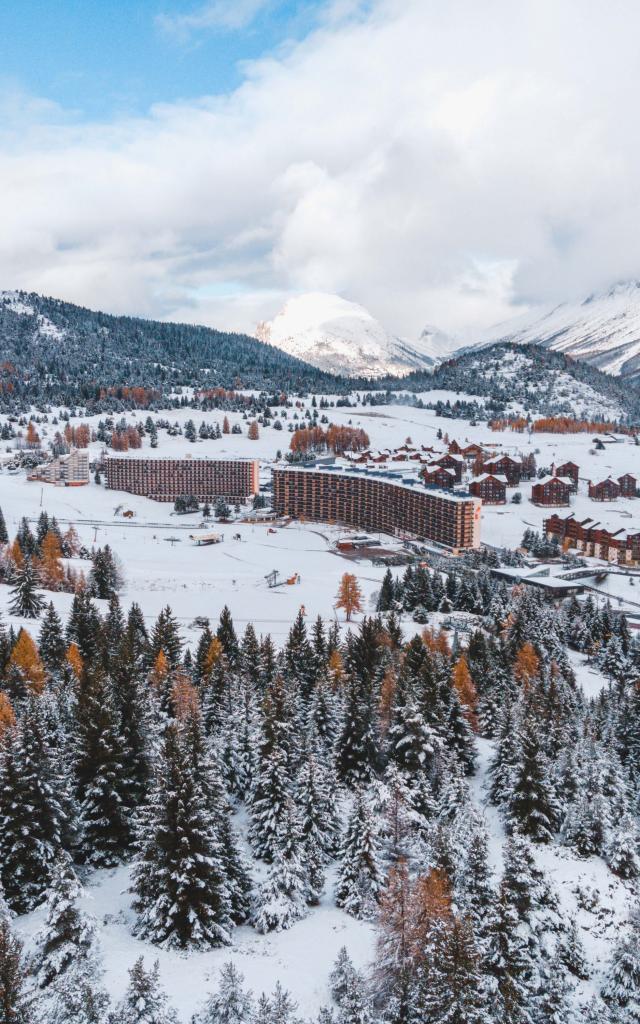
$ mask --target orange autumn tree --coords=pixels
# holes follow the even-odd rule
[[[214,636],[207,650],[203,665],[203,677],[205,681],[208,681],[215,667],[223,653],[223,647],[219,638]]]
[[[160,649],[149,674],[149,683],[155,690],[160,690],[168,676],[170,671],[168,660],[163,650]]]
[[[540,669],[540,660],[532,644],[527,641],[519,648],[514,664],[513,673],[516,680],[526,689],[533,679],[539,675]]]
[[[12,706],[9,697],[4,691],[0,691],[0,743],[7,730],[14,726],[16,721]]]
[[[356,578],[352,573],[344,573],[341,579],[335,607],[342,608],[345,612],[347,622],[351,621],[353,614],[362,611],[362,594]]]
[[[198,692],[189,678],[186,674],[181,672],[174,681],[171,691],[171,702],[173,709],[175,718],[180,721],[190,717],[199,715],[200,707]]]
[[[65,577],[65,571],[61,562],[62,552],[59,540],[53,531],[48,531],[43,539],[41,547],[41,557],[38,561],[37,567],[44,588],[51,590],[61,590]]]
[[[20,629],[17,640],[12,650],[9,660],[7,670],[9,677],[13,676],[16,681],[35,694],[40,694],[44,689],[46,678],[46,672],[34,640],[26,630]]]
[[[343,660],[339,650],[335,647],[329,656],[328,663],[328,675],[330,686],[333,692],[337,691],[341,688],[344,678]]]
[[[248,439],[253,440],[259,439],[259,429],[257,421],[253,420],[249,425],[247,435]]]
[[[452,675],[452,684],[457,693],[464,710],[465,716],[475,733],[478,729],[477,710],[477,691],[471,675],[465,655],[461,655],[454,664]]]
[[[82,656],[76,643],[72,642],[68,647],[65,658],[67,663],[78,681],[81,677],[84,669],[84,662]]]

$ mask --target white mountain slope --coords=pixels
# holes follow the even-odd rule
[[[0,305],[4,306],[12,310],[16,314],[24,316],[35,317],[36,315],[34,308],[25,303],[20,293],[13,291],[0,291]],[[60,339],[64,336],[64,331],[51,322],[49,319],[41,314],[38,314],[35,327],[36,333],[42,336],[47,336]]]
[[[380,377],[388,374],[405,375],[413,370],[431,368],[435,360],[429,349],[429,337],[425,337],[415,345],[389,334],[377,320],[363,307],[333,294],[319,293],[308,293],[289,300],[273,320],[258,324],[256,337],[323,370],[350,376]]]
[[[539,309],[498,325],[483,334],[480,344],[485,345],[505,341],[517,343],[534,343],[585,361],[614,376],[632,377],[640,375],[640,281],[630,281],[617,284],[605,292],[594,294],[580,303],[566,303],[544,310]]]

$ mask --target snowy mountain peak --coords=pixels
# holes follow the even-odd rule
[[[405,375],[413,370],[430,368],[434,361],[426,346],[412,344],[389,334],[384,328],[364,307],[333,294],[314,292],[291,298],[273,320],[259,323],[256,333],[258,338],[323,370],[348,376],[382,377],[388,374]]]
[[[502,323],[482,334],[481,345],[504,341],[526,344],[537,344],[587,362],[610,374],[631,378],[640,375],[640,282],[631,280],[617,283],[607,290],[589,295],[586,299],[576,302],[566,302],[549,308],[539,307],[510,321]]]

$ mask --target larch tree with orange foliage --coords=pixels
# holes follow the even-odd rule
[[[253,440],[259,439],[259,426],[256,420],[250,422],[248,429],[247,434],[248,439]]]
[[[478,729],[477,710],[477,691],[469,669],[468,663],[465,655],[461,655],[454,664],[452,675],[452,684],[457,693],[464,710],[466,717],[475,733]]]
[[[14,726],[16,722],[15,716],[11,702],[7,693],[0,690],[0,744],[6,731]]]
[[[534,679],[538,677],[540,672],[540,660],[532,644],[527,641],[520,648],[517,653],[514,664],[513,673],[516,680],[526,689]]]
[[[347,622],[351,621],[353,614],[357,613],[362,611],[362,593],[356,578],[352,573],[344,573],[341,579],[335,607],[342,608],[345,612]]]
[[[65,659],[77,681],[81,679],[84,668],[84,662],[82,656],[76,643],[72,642],[67,649]]]
[[[21,629],[10,656],[7,668],[7,676],[9,684],[10,693],[16,696],[23,696],[29,692],[39,695],[44,689],[46,681],[46,672],[34,640],[26,630]]]
[[[61,562],[62,552],[60,543],[56,534],[49,530],[46,534],[41,545],[41,555],[37,566],[44,588],[55,591],[61,590],[65,580],[64,568]]]

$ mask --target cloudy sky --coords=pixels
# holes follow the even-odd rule
[[[246,330],[275,313],[289,295],[310,290],[333,291],[363,304],[392,331],[413,338],[427,322],[455,332],[485,326],[532,305],[578,296],[640,273],[640,130],[638,125],[640,6],[632,0],[353,0],[56,0],[24,0],[0,5],[0,287],[35,290],[105,310],[187,320]]]

